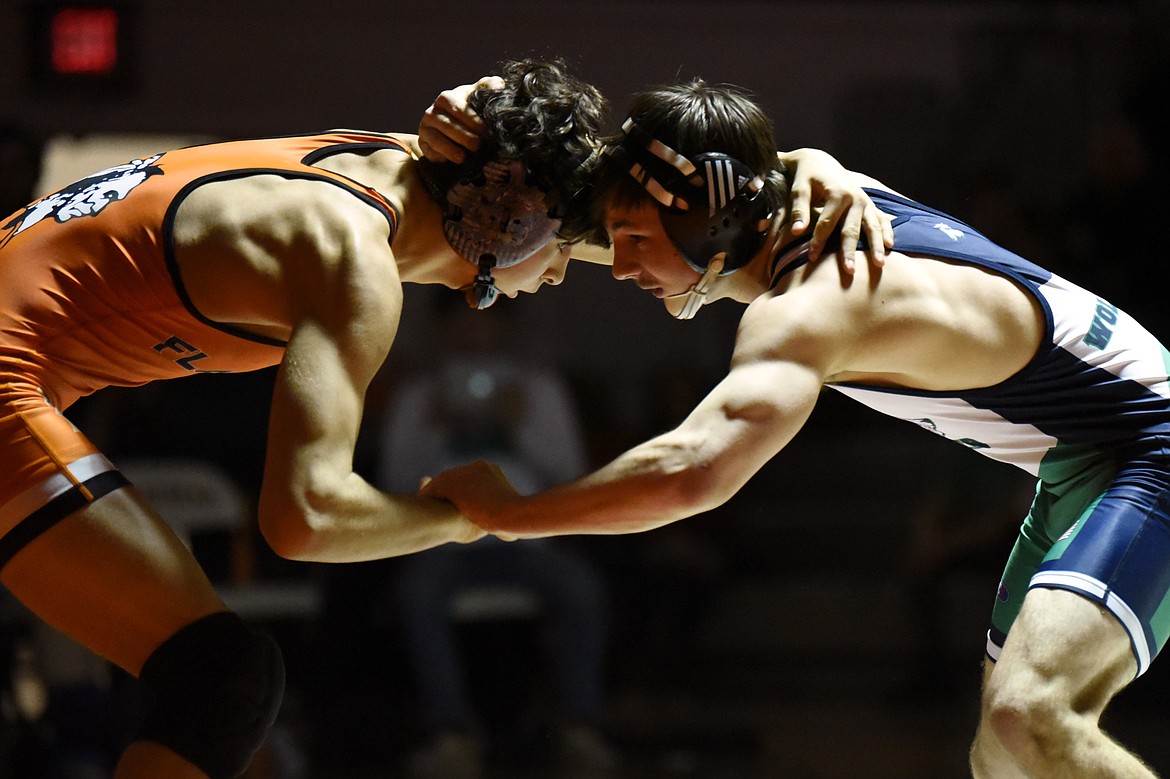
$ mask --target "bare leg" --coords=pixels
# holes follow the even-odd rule
[[[197,562],[161,518],[151,510],[135,489],[123,487],[59,522],[18,553],[0,573],[0,579],[28,608],[50,624],[135,676],[156,648],[179,629],[200,618],[225,609]],[[206,779],[205,774],[165,748],[149,742],[137,742],[127,750],[117,769],[115,779]]]
[[[1109,701],[1133,679],[1137,669],[1128,636],[1115,617],[1096,604],[1072,592],[1043,588],[1030,591],[1010,633],[999,661],[986,672],[980,726],[972,752],[972,769],[977,777],[1048,779],[1154,779],[1154,773],[1102,731],[1098,722]]]
[[[987,691],[991,675],[997,666],[988,659],[984,664],[983,683],[984,693],[980,720],[970,755],[971,772],[975,779],[1027,779],[1027,775],[1013,757],[999,741],[988,724],[989,719]]]

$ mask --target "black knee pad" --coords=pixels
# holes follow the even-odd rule
[[[178,631],[149,657],[139,677],[151,697],[149,713],[138,738],[163,744],[207,774],[212,779],[233,779],[245,771],[277,716],[284,690],[285,674],[281,651],[273,639],[250,629],[234,613],[220,612],[203,618]]]

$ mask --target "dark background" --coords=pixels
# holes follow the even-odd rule
[[[620,0],[372,2],[125,1],[125,67],[112,84],[44,79],[33,23],[45,3],[0,0],[0,118],[47,136],[117,133],[241,137],[347,127],[410,132],[440,89],[474,80],[505,57],[561,57],[612,100],[615,126],[629,93],[654,82],[695,75],[754,91],[774,119],[779,147],[819,146],[900,191],[970,221],[1007,246],[1107,296],[1165,338],[1165,130],[1170,12],[1167,2],[795,2]],[[802,436],[726,507],[673,528],[637,537],[578,540],[608,575],[613,612],[607,730],[638,767],[632,776],[955,777],[964,775],[966,743],[975,722],[983,632],[998,574],[1027,501],[1027,479],[827,394]],[[508,305],[514,352],[561,369],[575,392],[595,465],[676,420],[726,369],[740,308],[717,303],[689,322],[672,321],[657,302],[592,265],[572,268],[565,285]],[[360,612],[386,574],[380,566],[325,567],[284,565],[257,551],[264,572],[323,581],[331,594],[326,615],[313,624],[275,625],[291,658],[307,746],[321,776],[386,776],[412,738],[409,685],[402,681],[395,626]],[[79,404],[74,418],[113,454],[194,454],[223,462],[252,491],[260,476],[268,373],[121,393]],[[1117,734],[1163,771],[1170,771],[1166,674],[1156,669],[1117,704]],[[444,291],[413,287],[383,383],[370,399],[373,417],[401,374],[426,364],[436,345],[436,297]],[[373,468],[377,454],[361,451],[358,465]]]

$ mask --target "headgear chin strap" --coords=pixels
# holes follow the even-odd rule
[[[718,276],[722,273],[724,262],[723,257],[714,257],[698,282],[685,292],[667,296],[663,298],[669,313],[677,319],[686,320],[692,319],[705,302]],[[677,310],[671,303],[681,299],[683,303],[682,308]]]
[[[629,172],[661,206],[660,216],[666,234],[692,268],[705,274],[715,257],[723,255],[722,274],[730,273],[746,265],[758,252],[771,219],[763,194],[764,180],[735,158],[721,152],[705,152],[688,159],[644,131],[630,118],[623,125],[624,138],[614,152],[629,158]]]
[[[489,254],[483,254],[480,259],[476,277],[471,286],[465,289],[465,297],[470,307],[479,310],[485,309],[493,305],[499,294],[499,289],[495,286],[492,271],[495,265],[495,258]]]
[[[549,209],[544,191],[528,182],[528,174],[520,160],[490,160],[475,174],[453,181],[445,181],[435,166],[421,166],[423,179],[444,208],[443,232],[448,244],[460,255],[477,265],[476,281],[466,290],[469,305],[478,309],[488,308],[498,297],[492,270],[513,266],[530,257],[553,239],[562,222]]]

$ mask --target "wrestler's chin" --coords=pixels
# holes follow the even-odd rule
[[[664,307],[673,318],[678,318],[682,312],[686,304],[687,298],[685,295],[681,296],[675,296],[655,295],[662,300]]]

